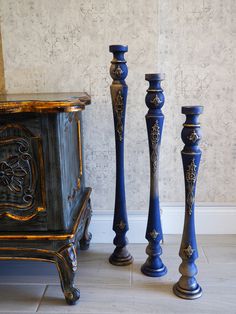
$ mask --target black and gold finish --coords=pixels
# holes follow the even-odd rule
[[[86,104],[90,104],[90,97],[86,94],[77,93],[72,95],[66,94],[7,95],[0,97],[0,259],[12,260],[17,259],[22,260],[26,259],[52,262],[56,264],[60,277],[62,289],[68,304],[75,304],[80,295],[78,289],[74,287],[74,278],[77,267],[77,247],[88,249],[91,237],[88,228],[91,217],[91,209],[90,200],[91,188],[86,188],[84,183],[82,141],[82,119],[80,111],[84,109]]]

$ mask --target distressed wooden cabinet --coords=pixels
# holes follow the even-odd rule
[[[88,230],[91,214],[90,198],[91,188],[85,188],[83,164],[82,127],[81,114],[90,101],[90,97],[86,93],[63,94],[52,94],[10,95],[0,96],[0,259],[27,259],[47,261],[56,263],[59,273],[63,292],[68,303],[73,305],[79,298],[79,290],[74,287],[73,283],[75,272],[77,267],[76,250],[78,242],[82,250],[88,248],[91,236]]]

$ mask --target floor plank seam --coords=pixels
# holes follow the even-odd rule
[[[208,264],[210,264],[209,260],[207,256],[207,255],[203,246],[201,246],[202,251],[205,257]]]
[[[39,303],[35,312],[37,313],[39,309],[45,295],[47,291],[48,287],[48,286],[47,284],[42,295],[39,301]]]

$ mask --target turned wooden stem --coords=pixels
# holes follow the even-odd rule
[[[126,237],[126,233],[128,230],[128,221],[126,207],[125,189],[124,168],[124,134],[125,122],[126,104],[128,88],[126,84],[125,79],[128,73],[128,69],[124,57],[124,53],[128,51],[128,47],[120,45],[110,45],[110,50],[113,54],[113,58],[111,62],[110,73],[113,80],[112,84],[110,87],[113,111],[115,133],[116,155],[116,184],[115,203],[113,225],[113,230],[115,231],[116,235],[113,242],[116,247],[109,260],[111,264],[122,266],[132,263],[133,259],[127,249],[128,241]]]
[[[192,300],[198,298],[202,295],[202,290],[195,277],[198,272],[195,261],[198,257],[197,244],[196,240],[194,216],[195,206],[195,196],[196,184],[201,155],[201,151],[198,146],[201,136],[200,123],[199,125],[198,118],[203,111],[203,106],[193,106],[191,107],[182,107],[182,113],[186,115],[186,121],[185,121],[181,136],[185,146],[181,153],[183,165],[185,184],[185,217],[183,233],[179,255],[182,260],[179,270],[182,275],[179,280],[175,285],[173,289],[174,293],[179,297]]]
[[[164,118],[161,108],[164,106],[164,95],[161,86],[161,82],[164,78],[164,74],[146,74],[145,79],[150,83],[145,100],[147,106],[149,109],[146,118],[149,145],[150,163],[150,195],[148,221],[146,232],[146,238],[149,243],[146,250],[148,257],[145,263],[142,265],[141,270],[145,275],[153,277],[159,277],[166,274],[167,270],[160,257],[162,250],[160,244],[163,238],[160,214],[159,193],[158,183],[159,181],[159,159],[161,140]]]

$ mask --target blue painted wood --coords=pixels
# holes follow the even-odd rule
[[[108,48],[113,54],[113,58],[111,62],[110,73],[113,80],[110,90],[112,101],[114,122],[116,151],[116,184],[115,203],[113,225],[113,230],[115,231],[116,235],[113,242],[116,247],[109,259],[110,263],[115,265],[122,266],[132,263],[133,259],[127,249],[128,241],[126,237],[126,233],[129,228],[126,207],[125,189],[124,166],[124,139],[125,119],[126,105],[128,89],[125,79],[128,73],[128,70],[124,56],[124,53],[128,51],[128,47],[121,45],[113,45]]]
[[[191,107],[182,107],[182,113],[186,115],[186,121],[185,121],[181,136],[185,145],[181,153],[183,165],[185,184],[185,219],[181,245],[179,255],[182,260],[179,270],[182,276],[173,288],[174,293],[178,296],[185,299],[194,299],[199,298],[202,294],[202,290],[195,277],[198,271],[195,261],[198,257],[197,243],[196,240],[194,216],[196,183],[201,156],[201,151],[198,146],[198,144],[201,138],[201,131],[198,119],[199,115],[203,112],[203,106],[193,106]]]
[[[164,104],[164,97],[163,90],[161,87],[161,82],[164,78],[164,74],[146,74],[145,79],[150,83],[145,100],[149,110],[146,116],[146,120],[149,144],[150,160],[150,198],[148,220],[146,232],[146,238],[149,243],[146,249],[146,252],[149,256],[144,264],[142,265],[141,270],[145,275],[153,277],[159,277],[166,274],[167,270],[160,257],[162,250],[160,243],[162,241],[163,237],[160,214],[159,194],[158,185],[159,178],[158,174],[159,162],[159,157],[164,117],[161,109]]]

